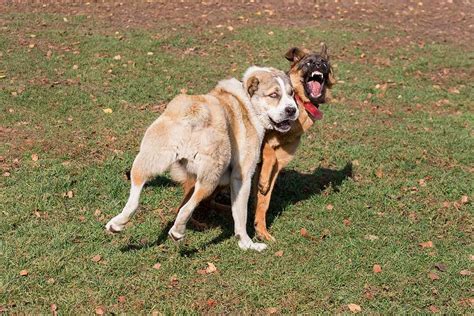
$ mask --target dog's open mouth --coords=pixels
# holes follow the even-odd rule
[[[305,83],[305,89],[308,96],[309,97],[314,100],[318,98],[322,95],[324,86],[324,74],[318,71],[313,71],[313,72],[309,74]]]
[[[290,130],[291,126],[291,122],[290,120],[286,120],[279,122],[278,123],[274,121],[270,118],[272,124],[277,131],[282,132],[286,132]]]

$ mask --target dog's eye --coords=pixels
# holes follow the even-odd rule
[[[269,96],[269,97],[274,98],[278,98],[279,96],[279,94],[275,92],[273,94],[272,92]]]

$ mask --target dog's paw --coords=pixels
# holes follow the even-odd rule
[[[129,221],[125,221],[119,216],[121,215],[117,215],[108,222],[105,227],[109,232],[116,233],[120,232],[125,228],[125,224]]]
[[[178,242],[184,239],[185,235],[186,234],[184,234],[177,232],[175,227],[174,226],[169,230],[168,234],[170,237],[174,242]]]
[[[270,185],[268,182],[264,181],[260,181],[258,184],[258,187],[259,191],[262,195],[266,195],[268,193]]]
[[[244,250],[248,250],[249,249],[254,250],[260,252],[267,248],[267,245],[263,243],[256,243],[250,240],[250,241],[245,242],[241,241],[238,242],[240,248]]]
[[[262,229],[260,230],[256,228],[256,235],[258,239],[263,240],[271,241],[273,242],[277,240],[265,229]]]

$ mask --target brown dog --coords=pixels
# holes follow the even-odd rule
[[[294,92],[294,97],[299,109],[299,116],[297,120],[292,122],[290,131],[283,133],[273,130],[266,131],[262,146],[262,157],[260,165],[254,176],[254,180],[258,180],[258,185],[253,185],[253,193],[256,203],[255,219],[254,223],[257,236],[261,239],[275,240],[269,233],[266,226],[266,216],[275,182],[281,170],[292,160],[303,134],[313,125],[314,121],[322,118],[322,113],[319,109],[319,104],[325,103],[327,89],[332,87],[333,83],[332,71],[327,50],[327,46],[323,44],[320,53],[312,53],[304,49],[292,48],[284,55],[292,64],[288,73]],[[206,202],[206,206],[217,210],[230,211],[230,206],[215,202],[214,199],[220,188]],[[183,183],[185,196],[180,206],[184,205],[194,189],[194,180]],[[206,227],[201,223],[193,221],[196,227]]]
[[[289,75],[295,94],[294,96],[298,106],[300,114],[298,120],[294,121],[289,132],[281,133],[273,130],[267,131],[263,142],[261,167],[258,182],[258,189],[255,187],[256,195],[255,228],[257,236],[261,239],[274,240],[266,228],[266,216],[275,182],[281,170],[292,160],[303,134],[313,125],[314,121],[322,118],[322,113],[318,108],[320,103],[325,103],[326,89],[331,88],[333,83],[332,72],[326,47],[324,43],[320,53],[313,53],[297,48],[290,49],[285,56],[291,63]]]

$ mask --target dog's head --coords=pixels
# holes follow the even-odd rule
[[[292,48],[285,54],[285,58],[291,62],[291,67],[289,71],[289,76],[294,89],[297,96],[305,105],[306,110],[310,112],[314,119],[318,119],[322,118],[322,114],[318,108],[320,103],[325,103],[326,93],[326,89],[331,88],[332,84],[332,71],[327,50],[327,46],[323,44],[320,53],[313,53],[304,49],[296,48]],[[313,107],[310,107],[308,103],[312,103]]]
[[[296,120],[299,115],[299,111],[293,96],[293,90],[288,76],[282,71],[273,68],[252,66],[246,71],[243,77],[243,82],[244,88],[248,95],[252,104],[258,112],[266,116],[264,119],[270,123],[271,127],[280,132],[287,132],[291,126],[291,122]]]

